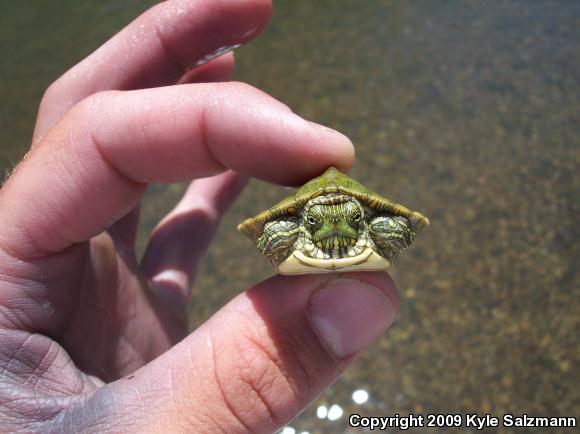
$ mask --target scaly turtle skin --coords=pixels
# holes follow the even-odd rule
[[[401,251],[409,247],[417,232],[430,223],[426,217],[401,205],[390,202],[331,166],[324,174],[310,181],[273,207],[240,224],[237,229],[247,235],[281,274],[306,274],[368,270],[386,270]]]

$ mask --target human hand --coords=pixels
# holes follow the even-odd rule
[[[263,30],[271,11],[267,0],[167,1],[149,10],[85,60],[63,75],[47,90],[40,107],[31,150],[0,190],[0,431],[229,432],[272,432],[286,424],[340,375],[354,357],[393,321],[398,308],[395,286],[385,273],[354,273],[343,276],[275,276],[236,297],[187,338],[186,302],[197,261],[203,254],[221,217],[243,186],[245,175],[287,185],[304,181],[332,165],[347,170],[353,159],[352,144],[343,135],[306,121],[264,93],[241,83],[216,83],[230,79],[234,58],[228,53],[196,68],[196,62],[221,48],[246,42]],[[149,182],[167,182],[204,177],[192,183],[180,203],[155,229],[141,265],[134,254],[139,202]]]

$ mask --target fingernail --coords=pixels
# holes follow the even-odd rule
[[[367,283],[352,279],[338,278],[331,281],[311,297],[309,308],[310,320],[317,334],[326,348],[338,358],[345,358],[367,347],[392,324],[396,317],[396,309],[393,302],[386,293]]]
[[[212,52],[207,54],[196,61],[192,65],[191,69],[201,66],[218,57],[225,54],[242,46],[242,44],[236,44],[229,46],[224,46],[217,49]]]

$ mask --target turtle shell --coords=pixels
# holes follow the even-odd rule
[[[411,210],[402,205],[394,203],[363,186],[363,185],[339,171],[334,167],[330,167],[320,176],[311,180],[301,187],[294,193],[284,199],[269,209],[264,211],[253,217],[246,220],[238,226],[238,230],[246,235],[255,242],[261,236],[264,225],[273,219],[283,216],[297,216],[309,200],[324,194],[339,193],[353,196],[363,204],[379,213],[387,213],[408,218],[411,224],[412,231],[416,233],[429,223],[428,219],[420,213]]]

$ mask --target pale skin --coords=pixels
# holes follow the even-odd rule
[[[0,190],[0,431],[69,431],[249,433],[274,432],[292,419],[343,372],[353,359],[392,323],[398,311],[396,288],[386,273],[284,277],[277,275],[241,293],[192,334],[186,331],[186,305],[197,262],[202,257],[222,216],[250,176],[283,185],[300,184],[332,165],[346,171],[354,161],[352,144],[344,135],[301,119],[282,103],[246,84],[230,82],[234,67],[233,54],[225,54],[198,68],[195,62],[222,47],[248,42],[264,29],[272,9],[268,0],[194,0],[163,2],[143,14],[85,60],[60,77],[45,93],[39,110],[31,149]],[[153,231],[144,258],[139,264],[134,252],[139,204],[148,182],[171,182],[195,178],[177,207]]]

